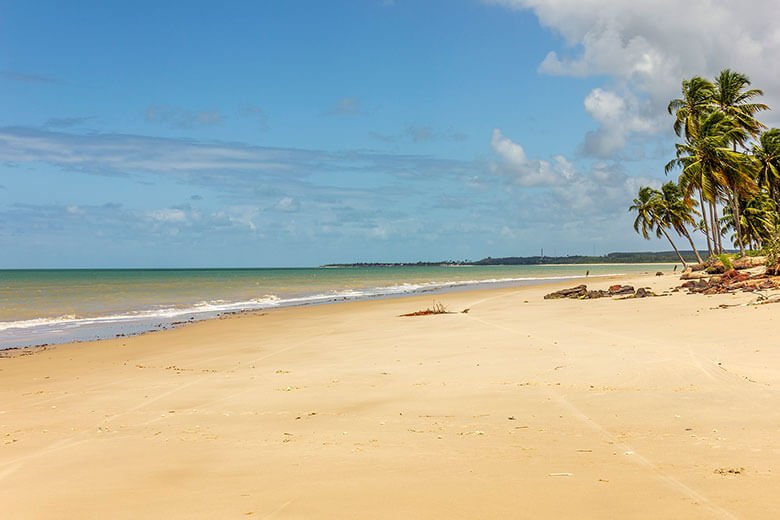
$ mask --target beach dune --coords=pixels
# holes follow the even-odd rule
[[[200,322],[172,330],[104,341],[6,352],[0,360],[0,518],[561,518],[771,518],[780,515],[780,352],[775,335],[780,307],[771,305],[718,308],[718,304],[748,303],[756,298],[749,294],[707,296],[676,293],[664,297],[629,300],[543,300],[551,285],[456,292],[436,296],[453,314],[413,317],[398,316],[431,306],[433,295],[275,310]],[[662,292],[679,281],[671,276],[634,276],[617,280]],[[592,287],[605,288],[616,280],[589,280]]]

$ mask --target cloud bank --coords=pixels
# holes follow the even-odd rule
[[[754,86],[766,92],[765,102],[774,107],[780,106],[780,77],[773,66],[780,52],[780,29],[774,15],[778,7],[776,0],[754,0],[745,5],[726,0],[634,0],[629,2],[613,0],[484,0],[489,4],[533,12],[542,24],[562,37],[567,47],[564,51],[551,50],[538,67],[541,73],[565,76],[607,76],[608,82],[590,92],[584,100],[585,109],[600,126],[584,138],[583,152],[594,157],[610,157],[623,148],[631,138],[668,130],[670,125],[664,109],[669,100],[679,95],[681,79],[697,75],[712,77],[727,67],[750,75]],[[780,125],[779,116],[768,114],[765,118],[769,124]]]
[[[625,207],[642,184],[658,185],[658,181],[648,177],[627,175],[618,162],[597,161],[586,169],[579,169],[563,155],[555,155],[550,160],[529,158],[521,145],[504,136],[500,129],[493,129],[491,145],[496,157],[490,166],[492,172],[502,175],[519,188],[518,198],[523,199],[523,205],[534,208],[524,217],[537,219],[541,222],[564,224],[584,221],[586,216],[613,216],[625,214]]]

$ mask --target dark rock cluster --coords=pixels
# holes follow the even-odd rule
[[[564,289],[545,295],[543,299],[593,299],[616,296],[621,296],[625,298],[642,298],[656,295],[647,288],[640,288],[635,290],[633,286],[627,285],[614,285],[609,287],[608,290],[588,290],[586,285],[582,284],[575,287]]]

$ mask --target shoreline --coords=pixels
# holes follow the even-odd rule
[[[768,518],[780,513],[780,499],[773,491],[780,483],[780,453],[775,446],[780,414],[780,351],[772,347],[776,306],[718,308],[719,304],[747,303],[755,297],[749,294],[703,296],[680,293],[647,299],[543,300],[543,294],[572,283],[564,281],[549,285],[452,292],[437,298],[455,314],[403,318],[398,315],[431,306],[430,295],[281,309],[210,320],[153,334],[57,346],[31,354],[0,357],[0,511],[7,517],[207,518],[248,516],[284,518],[437,518],[512,517],[571,518]],[[613,281],[661,292],[680,283],[677,276],[629,275],[587,283],[590,289],[606,288]]]
[[[453,292],[542,285],[551,285],[555,283],[587,279],[596,279],[625,275],[620,273],[586,275],[567,275],[540,277],[520,277],[516,278],[436,282],[430,282],[429,288],[424,285],[407,291],[393,292],[393,287],[384,288],[387,292],[368,293],[356,295],[347,290],[331,295],[315,294],[310,296],[265,303],[241,302],[225,302],[223,306],[236,308],[220,310],[197,310],[192,306],[154,316],[145,316],[147,310],[132,311],[118,316],[111,315],[76,318],[45,317],[19,321],[21,325],[0,330],[0,351],[103,340],[118,337],[128,337],[175,328],[188,323],[220,318],[226,316],[284,308],[337,304],[352,301],[372,301],[420,295],[439,295]],[[43,337],[36,339],[22,339],[26,330],[35,329]],[[61,337],[56,336],[64,331],[58,327],[76,327]],[[55,329],[46,336],[46,327]],[[14,322],[0,322],[0,326],[7,325]],[[11,335],[11,339],[2,338],[4,334]],[[39,322],[33,326],[26,322]],[[19,339],[12,339],[15,332]],[[75,325],[83,320],[83,325]]]

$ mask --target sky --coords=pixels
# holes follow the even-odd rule
[[[340,0],[136,2],[0,0],[0,268],[84,267],[207,267],[308,266],[339,262],[473,260],[489,256],[603,254],[612,251],[669,250],[668,244],[636,236],[627,209],[640,186],[665,183],[664,165],[673,157],[675,137],[666,104],[679,94],[682,79],[696,75],[712,77],[726,67],[748,74],[770,106],[780,106],[780,28],[773,22],[779,0],[753,0],[742,6],[728,0]],[[780,126],[776,112],[762,118],[770,126]]]

